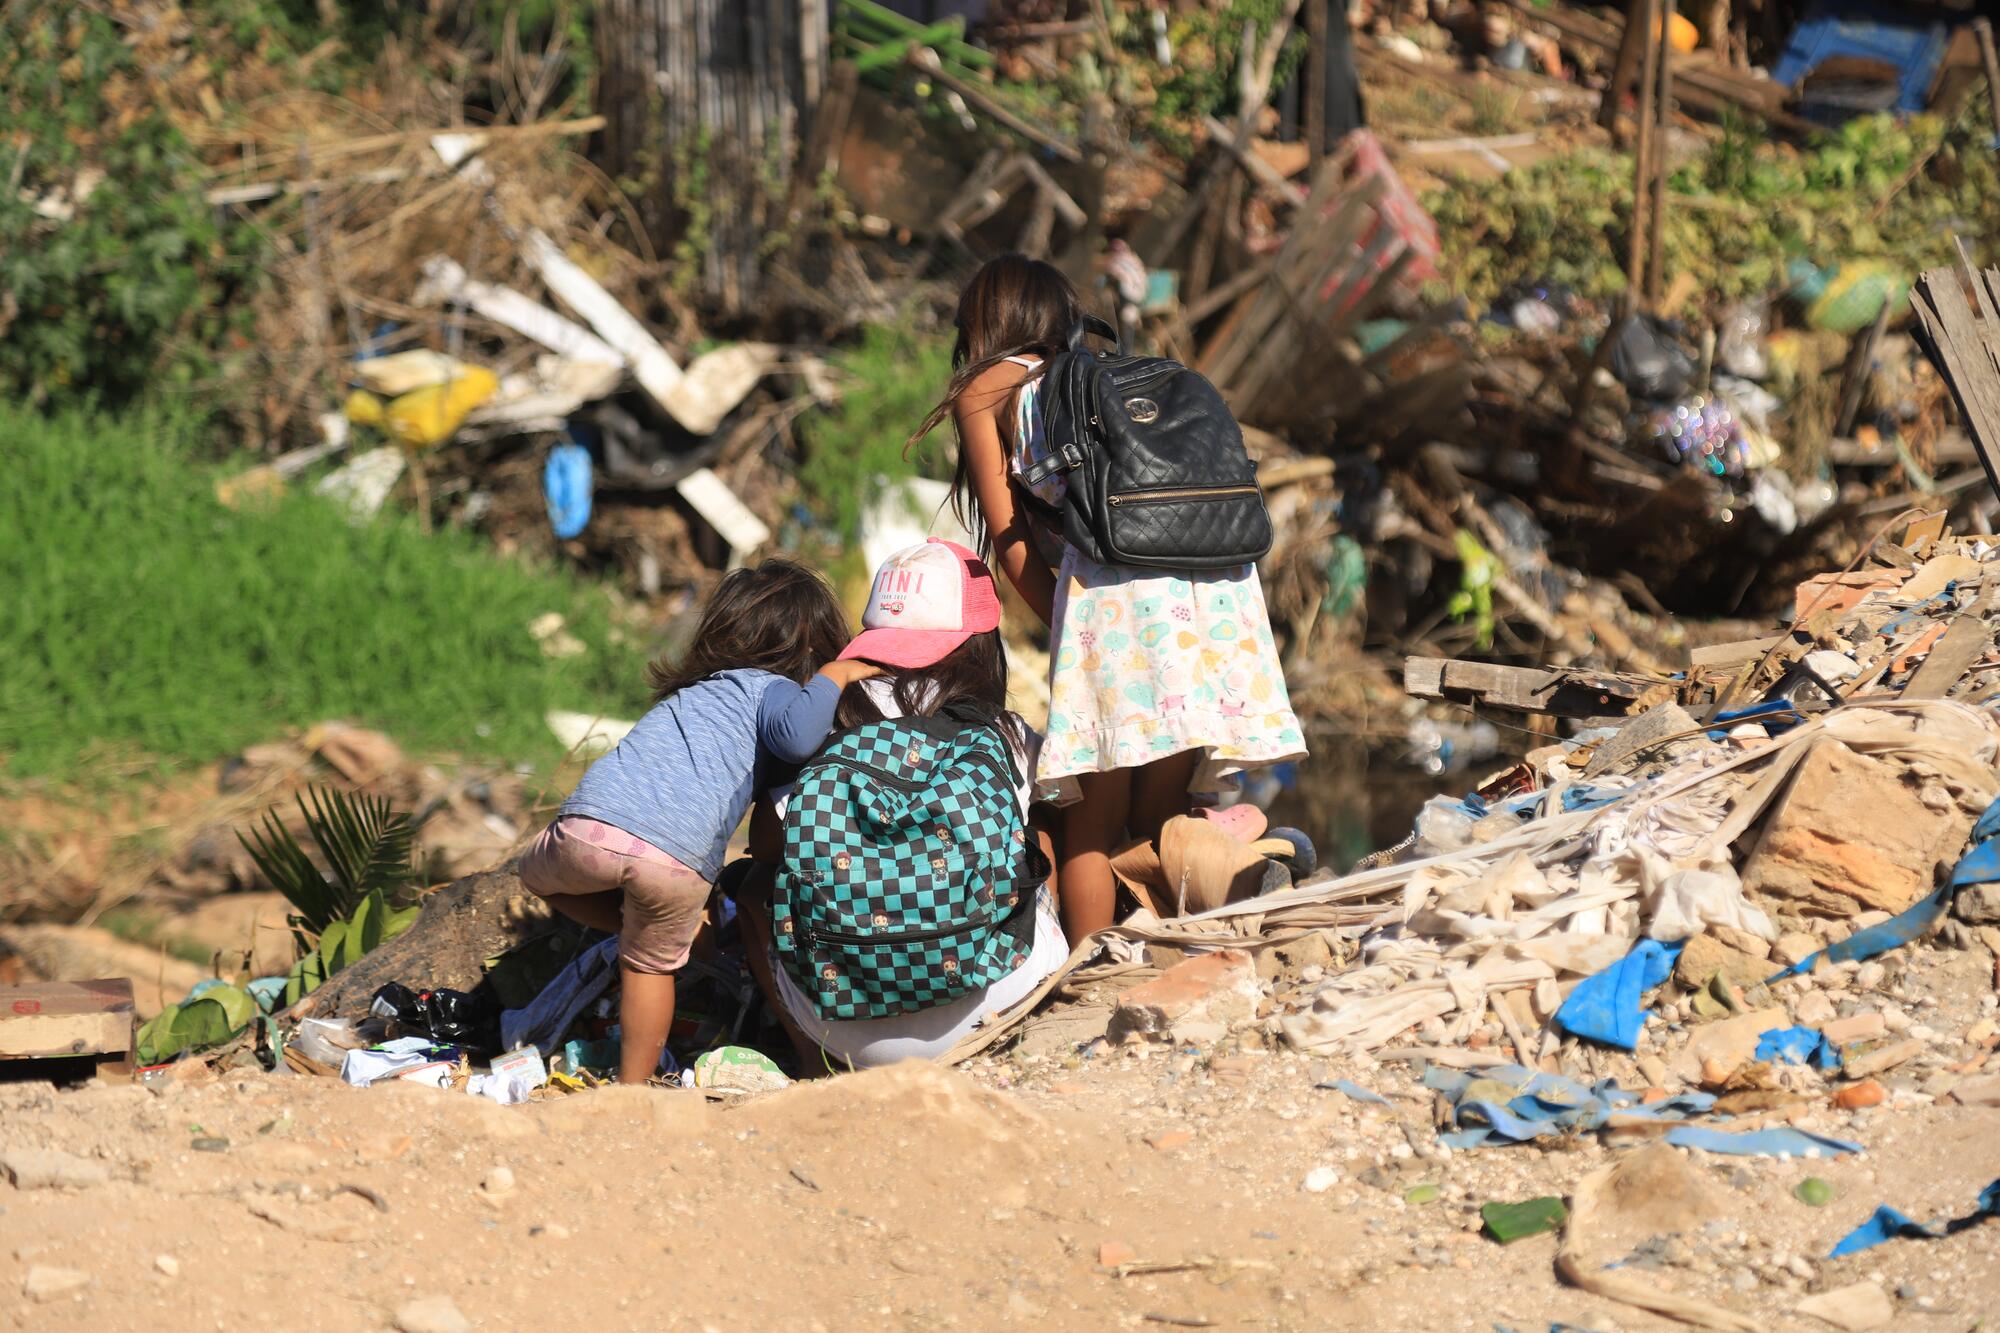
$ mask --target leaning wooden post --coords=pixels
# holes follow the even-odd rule
[[[1628,0],[1623,30],[1612,72],[1602,95],[1597,116],[1597,123],[1607,130],[1614,130],[1621,99],[1636,74],[1640,72],[1640,59],[1645,36],[1644,13],[1648,6],[1648,0]]]
[[[1644,266],[1649,253],[1646,241],[1648,187],[1650,179],[1650,157],[1654,136],[1654,79],[1659,25],[1653,20],[1657,11],[1654,0],[1635,0],[1631,21],[1637,21],[1642,27],[1641,59],[1638,66],[1639,96],[1634,162],[1634,193],[1628,249],[1628,308],[1638,310],[1644,289]]]
[[[1663,264],[1665,219],[1673,84],[1671,63],[1673,51],[1669,35],[1676,7],[1675,0],[1662,0],[1658,12],[1659,26],[1653,40],[1657,48],[1657,89],[1655,95],[1656,118],[1652,147],[1654,157],[1649,235],[1650,258],[1647,268],[1648,302],[1656,314],[1664,292]]]

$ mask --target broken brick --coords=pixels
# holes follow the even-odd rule
[[[1251,956],[1241,950],[1224,950],[1187,959],[1120,995],[1107,1027],[1107,1036],[1116,1041],[1134,1035],[1157,1037],[1174,1035],[1177,1030],[1221,1026],[1254,1018],[1261,991]]]
[[[1880,1083],[1871,1078],[1840,1089],[1833,1097],[1833,1104],[1840,1109],[1854,1110],[1880,1105],[1886,1098],[1886,1092]]]

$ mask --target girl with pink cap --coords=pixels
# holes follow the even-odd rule
[[[996,589],[988,568],[973,552],[950,542],[931,540],[891,555],[876,573],[861,632],[823,673],[802,686],[781,680],[769,684],[760,712],[759,739],[778,764],[802,764],[817,755],[830,734],[892,717],[938,717],[966,705],[996,716],[1021,781],[1011,796],[1050,860],[1049,836],[1029,817],[1030,782],[1039,737],[1016,715],[1006,711],[1007,668]],[[822,1049],[837,1067],[869,1067],[899,1060],[940,1056],[987,1017],[1025,998],[1061,966],[1069,954],[1049,883],[1037,886],[1031,944],[1012,972],[938,1005],[882,1017],[840,1020],[825,1018],[780,962],[770,940],[769,872],[739,893],[738,904],[752,937],[752,968],[794,1038],[808,1067],[817,1067]],[[753,824],[751,854],[768,869],[778,859],[771,823]],[[773,809],[782,818],[787,792],[776,792]],[[880,673],[851,680],[851,671],[875,669]]]

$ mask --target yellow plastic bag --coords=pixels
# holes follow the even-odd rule
[[[357,425],[380,426],[384,423],[384,409],[382,401],[374,394],[364,389],[355,389],[343,403],[343,412],[349,421]]]
[[[471,411],[497,392],[498,380],[492,372],[482,367],[470,366],[449,382],[417,389],[399,396],[389,403],[383,413],[383,423],[390,434],[407,446],[418,448],[431,447],[451,437]]]

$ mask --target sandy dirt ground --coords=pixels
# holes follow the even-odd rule
[[[1480,1202],[1560,1194],[1625,1150],[1585,1143],[1439,1154],[1427,1097],[1403,1065],[1331,1064],[1288,1052],[1120,1047],[1086,1058],[1061,1039],[1037,1041],[955,1071],[919,1065],[826,1079],[727,1104],[684,1090],[611,1088],[514,1108],[404,1084],[362,1089],[288,1073],[59,1090],[37,1083],[0,1084],[0,1152],[55,1149],[84,1163],[74,1187],[0,1188],[0,1326],[25,1329],[398,1328],[414,1333],[460,1328],[966,1328],[1547,1329],[1553,1321],[1600,1332],[1681,1326],[1559,1284],[1550,1234],[1501,1246],[1479,1235]],[[1853,1113],[1825,1110],[1803,1124],[1865,1141],[1865,1154],[1819,1162],[1687,1156],[1718,1202],[1699,1226],[1636,1246],[1630,1270],[1661,1286],[1707,1297],[1776,1330],[1830,1328],[1793,1310],[1813,1292],[1873,1281],[1892,1301],[1897,1329],[1971,1330],[2000,1310],[2000,1224],[1828,1261],[1833,1243],[1884,1200],[1921,1220],[1963,1214],[2000,1169],[2000,1112],[1899,1092],[1888,1106]],[[1385,1108],[1316,1085],[1346,1076],[1390,1097]],[[1809,1174],[1832,1184],[1832,1203],[1808,1207],[1792,1191]],[[1434,1202],[1405,1202],[1418,1185],[1438,1186]]]

